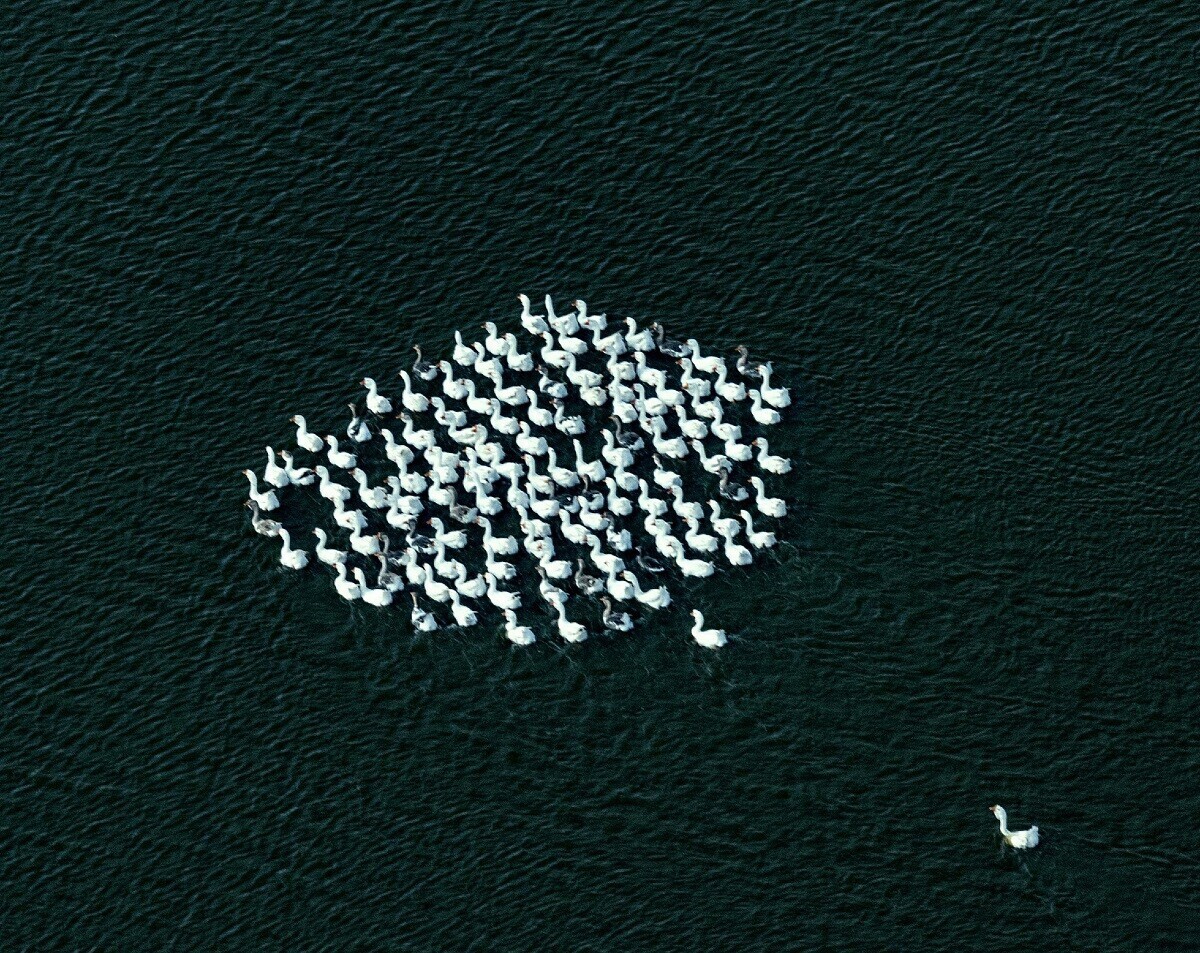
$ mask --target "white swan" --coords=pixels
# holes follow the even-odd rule
[[[324,448],[324,443],[320,436],[308,430],[305,418],[301,415],[294,415],[289,420],[297,426],[297,434],[296,441],[298,446],[312,453],[321,452]]]
[[[1033,826],[1027,830],[1015,831],[1010,831],[1007,826],[1007,813],[1004,808],[998,805],[994,805],[989,809],[999,821],[999,829],[1005,841],[1011,846],[1018,849],[1030,849],[1036,847],[1040,840],[1038,826]]]
[[[254,503],[264,512],[269,512],[279,508],[278,498],[273,490],[269,489],[259,492],[257,474],[248,468],[243,471],[250,483],[249,499]]]
[[[296,570],[303,569],[308,565],[309,557],[306,551],[292,548],[290,534],[286,528],[281,527],[278,534],[282,541],[280,561],[284,567]]]
[[[724,629],[704,629],[704,615],[698,610],[693,609],[691,613],[695,621],[691,630],[691,634],[696,642],[703,647],[714,649],[724,646],[728,640]]]
[[[380,415],[392,412],[392,405],[389,399],[379,393],[375,381],[369,377],[364,377],[360,383],[363,387],[367,388],[366,405],[370,412]]]

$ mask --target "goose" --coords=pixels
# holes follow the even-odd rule
[[[622,427],[622,420],[618,417],[614,416],[615,426],[615,441],[617,445],[634,453],[644,448],[644,441],[636,433],[624,431]]]
[[[276,463],[273,449],[266,446],[265,451],[267,455],[267,462],[264,472],[264,482],[268,483],[278,488],[286,487],[290,483],[290,479],[285,468],[281,467]]]
[[[559,560],[547,559],[539,561],[539,565],[545,573],[547,577],[560,580],[570,578],[572,574],[572,566],[569,560]]]
[[[478,507],[472,507],[462,504],[456,503],[456,491],[452,489],[451,491],[453,498],[449,510],[449,516],[457,522],[464,524],[473,524],[480,514]]]
[[[772,365],[769,361],[761,366],[762,376],[762,382],[760,390],[764,401],[771,406],[780,409],[785,408],[791,404],[790,391],[785,387],[774,388],[770,386],[770,377],[773,370]]]
[[[682,342],[665,337],[665,328],[656,321],[653,326],[656,333],[656,343],[658,350],[669,357],[676,358],[682,358],[687,356],[691,353],[688,345]]]
[[[751,460],[753,456],[753,452],[750,446],[732,440],[726,442],[724,446],[725,455],[729,460],[739,462],[747,462]]]
[[[320,563],[333,566],[346,562],[348,554],[344,551],[327,547],[328,538],[324,530],[318,527],[313,531],[318,541],[314,551]]]
[[[455,590],[435,579],[432,573],[426,572],[422,585],[427,597],[433,600],[442,603],[450,602],[451,593]]]
[[[502,505],[499,499],[489,495],[485,491],[482,487],[477,487],[475,491],[475,509],[481,514],[487,516],[498,516],[502,510]]]
[[[327,455],[330,464],[336,467],[347,470],[352,469],[357,466],[357,457],[353,454],[339,449],[338,441],[335,436],[330,435],[326,438],[329,448]]]
[[[490,521],[481,517],[476,521],[483,531],[483,545],[486,553],[495,556],[512,555],[517,552],[518,542],[513,536],[499,537],[494,536],[493,528]]]
[[[565,488],[573,487],[579,485],[579,477],[575,470],[558,466],[556,451],[552,448],[547,449],[547,472],[555,483]]]
[[[382,487],[373,487],[368,484],[366,472],[357,467],[349,473],[358,483],[359,497],[366,506],[372,509],[385,509],[388,505],[388,494]]]
[[[392,604],[393,599],[393,592],[382,585],[376,588],[368,585],[363,569],[356,567],[353,571],[359,586],[362,600],[370,605],[378,607],[385,607]]]
[[[567,335],[558,335],[558,342],[559,348],[565,351],[574,358],[580,357],[588,352],[589,346],[585,338],[574,337]]]
[[[392,431],[387,428],[381,428],[380,433],[385,442],[385,454],[388,460],[398,466],[405,466],[413,461],[414,457],[412,449],[405,445],[397,442]]]
[[[427,494],[429,500],[437,506],[448,507],[454,503],[455,495],[452,489],[442,482],[441,474],[434,469],[431,473],[430,485]]]
[[[999,822],[999,830],[1005,841],[1011,846],[1018,849],[1031,849],[1036,847],[1040,840],[1038,826],[1033,826],[1027,830],[1015,831],[1010,831],[1007,826],[1007,813],[1004,808],[998,805],[993,805],[990,810]]]
[[[465,572],[455,581],[454,586],[458,593],[467,598],[474,599],[483,598],[486,592],[487,584],[485,576],[481,574],[467,578]]]
[[[671,599],[669,591],[664,587],[658,587],[648,590],[643,590],[637,577],[631,572],[626,571],[622,574],[632,588],[634,597],[643,604],[655,609],[662,609],[669,606]]]
[[[587,629],[582,625],[571,621],[567,618],[564,605],[566,597],[549,601],[554,606],[558,616],[558,629],[561,636],[566,642],[577,643],[587,639]]]
[[[555,398],[552,402],[554,409],[554,424],[556,429],[568,436],[575,436],[582,435],[585,431],[585,425],[581,416],[565,416],[562,404]]]
[[[407,548],[413,552],[426,555],[430,555],[436,552],[436,544],[432,538],[428,536],[410,531],[406,536]]]
[[[721,362],[713,387],[715,392],[725,401],[734,402],[745,400],[747,395],[747,390],[744,383],[733,383],[727,381],[727,367]]]
[[[606,529],[606,538],[610,548],[617,552],[629,552],[633,547],[632,537],[630,533],[627,529],[615,530],[610,527]]]
[[[574,438],[572,442],[575,454],[575,468],[579,476],[598,483],[603,481],[607,475],[603,462],[599,460],[586,461],[583,456],[582,446],[578,438]]]
[[[411,621],[415,630],[421,632],[428,632],[436,630],[438,627],[437,621],[433,615],[419,607],[416,593],[412,593],[413,609],[411,615]]]
[[[643,526],[647,534],[658,540],[669,536],[671,531],[671,527],[669,523],[654,514],[648,514],[643,521]]]
[[[486,349],[482,342],[476,342],[473,346],[477,356],[473,364],[473,369],[477,376],[498,382],[502,369],[502,363],[498,358],[488,357]]]
[[[575,312],[569,312],[563,315],[557,315],[554,310],[550,294],[545,296],[544,302],[547,312],[547,322],[558,334],[568,334],[572,335],[578,332],[579,328],[578,318]]]
[[[634,458],[632,452],[627,448],[617,446],[612,432],[604,429],[601,433],[605,446],[601,449],[601,456],[612,466],[622,466],[628,468],[634,466]]]
[[[625,567],[623,560],[616,556],[601,551],[599,538],[590,534],[587,538],[587,545],[591,547],[590,552],[592,561],[604,574],[611,574],[623,571]]]
[[[737,519],[722,517],[719,504],[713,500],[709,500],[709,506],[712,513],[711,523],[717,533],[722,536],[734,535],[740,531],[741,525]]]
[[[413,390],[411,380],[407,371],[401,370],[398,375],[403,381],[403,391],[401,397],[401,402],[405,409],[414,413],[420,413],[428,410],[430,402],[428,396]]]
[[[308,565],[309,557],[306,551],[292,548],[290,534],[286,528],[280,527],[278,535],[282,542],[280,561],[283,566],[290,569],[299,570],[304,568]]]
[[[496,324],[490,321],[480,325],[487,333],[483,343],[487,352],[497,357],[505,357],[509,351],[509,346],[504,337],[500,335]]]
[[[433,567],[436,575],[449,580],[457,580],[464,576],[466,572],[465,567],[460,561],[446,557],[446,548],[444,540],[438,539],[436,551],[433,557]]]
[[[723,441],[735,441],[742,438],[742,430],[740,426],[724,421],[724,410],[720,404],[716,404],[715,416],[710,428],[714,436]]]
[[[558,514],[562,536],[570,542],[576,545],[584,545],[589,534],[588,528],[581,523],[573,522],[569,511],[560,508]]]
[[[702,647],[716,649],[725,645],[727,641],[726,632],[722,629],[704,629],[704,615],[698,610],[693,609],[691,613],[694,619],[694,623],[691,632],[693,638]]]
[[[545,342],[539,352],[542,360],[545,364],[563,369],[568,366],[571,356],[568,352],[554,347],[554,339],[549,332],[545,332],[541,336]]]
[[[599,513],[581,508],[579,515],[580,520],[584,526],[595,533],[601,532],[607,530],[611,525],[611,520]]]
[[[253,531],[259,535],[270,537],[278,535],[282,525],[277,521],[265,518],[260,515],[260,509],[257,503],[252,499],[245,500],[245,506],[251,509],[252,516],[251,520]]]
[[[504,610],[505,622],[505,635],[513,644],[522,646],[532,644],[536,639],[533,630],[528,627],[519,625],[515,613],[511,610]]]
[[[463,428],[448,427],[446,431],[449,437],[456,442],[465,445],[482,443],[487,439],[488,433],[485,427],[479,423],[469,427]]]
[[[740,502],[744,501],[748,498],[749,494],[745,487],[740,484],[731,482],[729,468],[723,468],[720,474],[718,491],[721,496],[726,499],[735,502]]]
[[[488,575],[488,587],[486,595],[488,599],[493,605],[502,610],[506,609],[515,610],[520,608],[522,604],[521,598],[518,593],[497,589],[495,575]]]
[[[760,468],[767,472],[777,474],[786,474],[792,470],[792,461],[785,457],[770,454],[768,440],[764,437],[759,437],[752,441],[752,445],[759,448],[757,459]]]
[[[624,612],[613,612],[611,600],[606,596],[602,596],[601,601],[604,607],[602,614],[602,623],[607,630],[621,632],[632,631],[633,623],[631,616]]]
[[[324,448],[324,443],[320,436],[308,430],[305,418],[301,415],[294,415],[289,420],[297,426],[297,434],[296,441],[298,446],[312,453],[321,452]]]
[[[703,400],[693,396],[691,403],[691,409],[693,414],[698,417],[713,420],[717,419],[720,412],[720,408],[719,397],[712,400]]]
[[[751,413],[757,422],[765,426],[779,423],[781,416],[778,411],[762,406],[762,397],[760,391],[752,388],[748,393],[751,400]]]
[[[653,396],[647,396],[644,385],[640,382],[635,384],[632,388],[638,396],[633,403],[639,412],[650,417],[662,417],[667,411],[669,407],[660,399]]]
[[[603,589],[603,585],[600,579],[584,572],[582,560],[576,559],[577,570],[574,576],[574,583],[584,595],[590,595],[599,592]]]
[[[449,549],[463,549],[467,544],[467,532],[459,530],[447,531],[441,519],[433,516],[430,520],[430,525],[434,532],[434,539]]]
[[[611,372],[611,362],[621,355],[625,353],[627,349],[624,336],[620,331],[616,331],[606,336],[601,335],[604,328],[593,328],[592,348],[597,351],[608,355],[610,362],[610,374]]]
[[[756,548],[762,549],[773,547],[776,543],[776,537],[773,532],[759,531],[754,531],[752,516],[748,510],[744,510],[740,514],[746,526],[746,533],[748,541]]]
[[[289,483],[298,486],[305,486],[310,485],[315,481],[315,477],[311,469],[304,467],[296,467],[291,452],[284,450],[280,452],[280,457],[283,461],[283,466],[288,478]]]
[[[613,398],[613,417],[620,422],[627,424],[632,424],[638,420],[638,412],[635,406],[630,402],[624,400],[614,395]]]
[[[414,428],[412,418],[406,413],[401,413],[401,419],[404,423],[402,437],[409,446],[415,449],[421,450],[436,446],[436,439],[432,430]]]
[[[762,379],[760,370],[751,364],[747,347],[743,345],[738,345],[735,349],[739,354],[736,364],[737,370],[743,377],[754,380]]]
[[[683,557],[679,557],[676,562],[683,575],[695,578],[705,578],[710,576],[714,573],[714,568],[713,564],[704,560]]]
[[[423,358],[422,349],[420,345],[414,345],[413,349],[416,353],[416,357],[412,365],[412,372],[421,379],[427,381],[431,381],[436,378],[439,368],[439,363],[427,360]]]
[[[687,442],[681,437],[665,439],[657,436],[653,440],[653,444],[657,453],[663,456],[673,459],[684,459],[687,455]]]
[[[713,535],[700,532],[699,522],[690,518],[685,521],[688,527],[684,537],[685,541],[690,548],[698,552],[708,553],[715,552],[719,545],[718,539]]]
[[[614,598],[620,601],[628,601],[634,598],[634,594],[633,585],[616,573],[610,572],[604,582],[608,593]]]
[[[349,601],[353,601],[361,597],[361,587],[347,578],[347,567],[345,563],[338,563],[336,566],[337,575],[334,582],[335,589],[339,596]]]
[[[578,369],[576,354],[568,352],[568,358],[565,370],[566,375],[569,381],[578,388],[598,388],[604,384],[604,380],[598,373],[584,369]]]
[[[454,331],[455,345],[452,354],[452,358],[455,364],[465,367],[472,367],[477,357],[476,351],[472,347],[468,347],[463,341],[461,331]]]
[[[719,369],[724,367],[724,360],[718,357],[705,357],[701,355],[698,342],[694,338],[686,340],[690,352],[689,357],[684,359],[690,361],[696,370],[706,374],[717,374]]]
[[[619,361],[617,353],[611,353],[606,361],[606,369],[612,382],[617,383],[629,383],[637,379],[637,365],[626,361]]]
[[[519,351],[518,341],[515,335],[510,332],[505,335],[504,339],[508,347],[505,357],[505,361],[510,369],[517,372],[528,373],[534,369],[534,361],[531,353]]]
[[[521,324],[529,334],[534,335],[547,331],[549,327],[543,317],[533,314],[530,309],[530,300],[525,294],[519,294],[518,297],[522,305]]]
[[[552,498],[544,499],[537,497],[536,492],[530,495],[530,503],[529,507],[539,518],[548,520],[556,517],[561,513],[559,501]]]
[[[249,469],[244,469],[243,474],[248,478],[250,485],[249,500],[257,505],[262,512],[269,512],[279,508],[278,498],[273,490],[267,489],[261,492],[259,491],[257,474]]]
[[[476,625],[478,621],[477,613],[470,608],[462,604],[460,595],[457,591],[451,590],[449,598],[450,598],[451,610],[456,625],[460,627],[470,627]]]
[[[680,380],[681,387],[693,398],[705,398],[711,394],[711,381],[693,376],[694,364],[686,357],[677,362],[682,369]]]
[[[355,551],[366,556],[371,556],[381,551],[381,533],[369,536],[363,536],[361,528],[356,526],[351,532],[349,536],[351,547]]]
[[[367,389],[366,404],[368,410],[377,415],[392,413],[392,405],[389,399],[379,394],[376,383],[372,378],[366,377],[361,380],[361,385]]]
[[[496,560],[489,558],[486,561],[486,572],[488,576],[500,580],[510,580],[516,577],[516,570],[514,564],[504,561]]]
[[[538,407],[538,395],[536,391],[528,390],[528,405],[526,409],[526,415],[531,423],[535,426],[542,428],[548,428],[554,424],[554,418],[552,413],[544,408]]]
[[[749,549],[733,541],[733,536],[725,537],[724,551],[727,559],[733,565],[750,565],[753,561],[753,557]]]
[[[605,484],[608,490],[606,501],[607,509],[616,516],[623,517],[632,515],[632,502],[618,493],[619,489],[613,477],[606,477]]]
[[[503,386],[503,377],[498,374],[495,383],[494,392],[497,399],[510,406],[523,406],[529,402],[529,392],[522,384],[515,384],[510,387]]]
[[[685,557],[685,551],[682,543],[671,534],[668,530],[654,536],[655,546],[659,553],[664,557],[677,563]]]
[[[638,479],[639,495],[636,503],[642,511],[658,518],[663,517],[670,508],[666,502],[650,495],[649,487],[645,479]]]
[[[670,490],[674,487],[678,487],[682,490],[683,484],[681,475],[675,471],[664,468],[661,460],[656,454],[653,458],[654,468],[652,475],[653,482],[662,489]]]
[[[702,420],[689,418],[685,408],[681,404],[674,407],[676,413],[680,430],[683,435],[690,440],[703,440],[707,437],[709,428]]]
[[[443,373],[442,390],[444,395],[452,400],[461,401],[467,396],[466,378],[455,378],[454,373],[454,368],[452,364],[444,360],[438,363]],[[435,407],[439,407],[439,402],[431,401]],[[444,413],[444,403],[440,403],[440,406]]]
[[[625,319],[627,330],[624,336],[627,349],[637,352],[654,350],[656,345],[654,335],[650,329],[638,331],[636,322],[631,316]]]
[[[587,304],[581,299],[576,299],[573,303],[576,309],[578,322],[580,327],[595,331],[596,330],[603,331],[607,327],[606,314],[589,314],[587,311]]]
[[[673,484],[670,489],[673,497],[672,508],[676,515],[683,519],[690,519],[698,521],[704,518],[704,512],[702,507],[698,502],[684,500],[681,484]]]
[[[759,511],[765,515],[782,519],[786,514],[787,510],[785,501],[780,498],[765,497],[765,488],[761,478],[754,476],[749,479],[756,492],[756,505]]]
[[[719,454],[711,456],[707,455],[703,444],[699,441],[692,441],[692,446],[700,460],[703,469],[712,474],[717,475],[730,465],[726,457]]]
[[[359,509],[347,510],[341,499],[334,499],[334,522],[342,528],[353,532],[364,530],[368,524],[365,516]]]
[[[550,379],[544,366],[538,366],[540,376],[538,384],[538,390],[550,398],[564,399],[568,396],[569,391],[566,385],[561,382]]]
[[[490,416],[492,409],[492,398],[477,396],[475,383],[472,379],[464,382],[465,392],[465,401],[470,412],[477,415]]]
[[[351,415],[351,419],[346,428],[346,437],[354,443],[363,443],[369,441],[372,435],[367,423],[359,414],[356,405],[352,403],[347,405]]]
[[[614,466],[612,476],[617,486],[625,492],[635,492],[638,488],[638,477],[632,472],[621,466]]]
[[[667,381],[665,373],[648,365],[645,353],[638,351],[634,355],[636,374],[639,380],[656,389],[667,387]]]
[[[318,489],[320,495],[331,502],[335,502],[340,499],[344,503],[349,501],[352,491],[347,487],[332,480],[326,467],[319,465],[314,468],[319,480]]]
[[[530,465],[533,457],[546,455],[548,451],[548,445],[544,437],[538,436],[533,436],[528,423],[522,421],[519,428],[520,432],[515,441],[518,448],[526,457],[526,466]]]
[[[410,512],[408,508],[414,503],[418,506],[423,506],[417,496],[401,496],[398,480],[394,477],[389,479],[389,484],[392,488],[392,493],[389,499],[389,506],[385,514],[385,521],[393,528],[409,531],[415,528],[417,513]]]

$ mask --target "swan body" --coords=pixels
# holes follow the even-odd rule
[[[1038,826],[1033,826],[1027,830],[1015,831],[1010,831],[1007,826],[1007,813],[1004,808],[998,805],[994,805],[989,809],[998,820],[1000,832],[1006,842],[1011,846],[1017,849],[1031,849],[1037,846],[1040,839]]]

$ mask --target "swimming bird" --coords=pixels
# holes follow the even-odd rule
[[[665,329],[660,323],[656,322],[652,325],[656,333],[656,345],[658,350],[669,357],[676,358],[687,357],[690,353],[690,347],[685,343],[671,339],[665,338]]]
[[[349,470],[357,466],[357,459],[354,454],[340,450],[337,438],[329,434],[326,439],[329,446],[327,457],[330,463],[334,466],[342,469]]]
[[[537,640],[532,629],[518,624],[516,614],[511,610],[504,610],[505,624],[505,635],[513,644],[522,646],[531,644]]]
[[[703,647],[715,649],[724,646],[728,640],[724,629],[704,629],[704,615],[698,610],[693,609],[691,613],[695,621],[691,630],[691,634],[696,642]]]
[[[347,560],[348,554],[344,551],[328,547],[328,537],[324,530],[318,527],[313,531],[318,540],[315,550],[318,560],[326,565],[335,566]]]
[[[289,420],[297,426],[297,445],[310,452],[316,453],[324,450],[324,443],[320,436],[308,430],[305,418],[301,415],[294,415]]]
[[[413,363],[412,368],[413,373],[422,380],[431,381],[436,378],[438,371],[438,364],[423,358],[422,349],[420,345],[414,345],[413,349],[416,353],[416,357]]]
[[[352,403],[347,405],[350,411],[351,419],[346,429],[347,438],[356,443],[362,443],[370,440],[372,435],[368,425],[359,415],[356,405]]]
[[[368,410],[377,415],[392,413],[392,405],[390,400],[378,392],[376,383],[371,377],[364,377],[360,383],[367,389],[366,404]]]
[[[781,409],[790,405],[791,401],[789,389],[785,387],[770,387],[770,378],[773,371],[772,365],[769,361],[761,367],[762,373],[762,382],[760,390],[764,401],[773,407]]]
[[[752,380],[759,380],[762,376],[761,371],[750,362],[748,348],[743,345],[738,345],[735,349],[739,354],[736,364],[736,368],[742,376]]]
[[[260,516],[260,506],[252,499],[245,500],[245,506],[251,509],[252,515],[252,529],[259,535],[269,537],[277,536],[281,529],[281,524],[276,521]]]
[[[279,455],[283,462],[283,467],[291,485],[302,486],[310,485],[316,480],[313,471],[305,467],[296,467],[291,453],[286,450],[282,450]]]
[[[785,501],[780,498],[765,497],[765,488],[762,479],[754,475],[749,481],[756,491],[756,505],[760,512],[768,516],[779,518],[786,516],[787,509]]]
[[[760,468],[767,472],[775,474],[784,474],[790,472],[793,464],[789,458],[768,454],[769,446],[767,438],[759,437],[752,441],[751,445],[759,448],[757,459]]]
[[[633,624],[631,616],[625,612],[613,612],[611,600],[606,596],[602,596],[601,601],[604,607],[602,615],[602,622],[606,629],[611,631],[626,632],[632,630]]]
[[[308,563],[308,553],[304,550],[292,548],[289,531],[281,526],[277,534],[282,539],[282,548],[280,558],[281,564],[287,568],[297,570],[305,568]]]
[[[262,512],[269,512],[279,508],[278,498],[273,490],[267,489],[261,492],[259,491],[257,474],[252,470],[244,468],[243,473],[248,479],[250,484],[249,500],[257,505]]]
[[[276,463],[273,449],[269,446],[264,449],[267,455],[267,462],[264,472],[264,481],[278,488],[282,488],[287,486],[291,483],[285,468],[281,467]]]
[[[361,598],[361,587],[347,578],[347,567],[345,563],[338,563],[335,568],[337,575],[334,583],[335,589],[340,596],[350,602]]]
[[[1011,846],[1018,849],[1030,849],[1036,847],[1040,840],[1038,826],[1033,826],[1027,830],[1015,831],[1010,831],[1007,826],[1007,813],[1004,808],[998,805],[993,805],[990,810],[999,822],[999,830],[1005,841]]]
[[[778,411],[762,405],[762,396],[759,390],[753,388],[749,391],[752,415],[757,422],[765,426],[779,423],[781,416]]]
[[[417,600],[417,595],[414,591],[411,595],[413,603],[413,609],[411,615],[411,620],[415,630],[421,632],[428,632],[436,630],[438,626],[436,619],[433,615],[419,607]]]

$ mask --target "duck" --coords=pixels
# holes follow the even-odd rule
[[[999,830],[1006,843],[1017,849],[1031,849],[1037,846],[1040,839],[1038,826],[1033,826],[1027,830],[1015,831],[1010,831],[1007,826],[1007,813],[1004,808],[998,805],[993,805],[989,809],[999,821]]]
[[[355,443],[363,443],[369,441],[372,436],[369,426],[359,415],[356,405],[352,403],[347,405],[351,415],[351,419],[346,428],[346,434],[348,439]]]
[[[267,537],[278,536],[282,525],[278,522],[261,516],[258,504],[252,499],[245,500],[245,506],[251,509],[252,516],[251,521],[254,532],[259,535]]]
[[[764,437],[758,437],[751,442],[752,446],[759,448],[757,459],[760,468],[767,472],[775,474],[786,474],[792,470],[792,461],[785,457],[770,454],[768,440]]]
[[[349,470],[357,467],[357,457],[353,454],[339,449],[338,441],[335,436],[329,435],[326,439],[329,447],[327,457],[331,465],[342,469]]]
[[[413,349],[416,354],[412,367],[413,374],[419,378],[426,381],[431,381],[436,378],[439,368],[439,364],[423,358],[422,349],[420,345],[414,345]]]
[[[315,550],[316,558],[323,564],[333,566],[346,562],[348,554],[344,551],[328,547],[328,538],[324,530],[318,527],[313,531],[318,540]]]
[[[280,561],[283,566],[290,569],[299,570],[305,568],[308,564],[309,559],[307,551],[292,548],[289,531],[285,527],[280,527],[278,535],[282,542]]]
[[[300,486],[310,485],[315,481],[315,477],[311,469],[304,467],[296,467],[291,452],[284,450],[280,452],[280,457],[283,461],[283,466],[290,484]]]
[[[548,330],[549,326],[542,316],[534,315],[530,309],[530,300],[525,294],[519,294],[518,298],[522,305],[521,324],[529,334],[536,335]]]
[[[257,474],[252,470],[244,468],[243,473],[248,479],[250,484],[249,498],[262,512],[269,512],[279,508],[278,498],[273,490],[267,489],[261,492],[259,491]]]
[[[657,349],[668,357],[677,358],[683,358],[690,354],[690,347],[685,343],[665,337],[665,328],[660,323],[656,322],[652,325],[656,333],[656,343]]]
[[[455,345],[451,355],[454,363],[464,367],[473,367],[477,357],[476,351],[472,347],[468,347],[464,342],[462,338],[461,331],[454,331]]]
[[[335,566],[337,575],[334,582],[335,589],[339,596],[349,601],[354,601],[361,597],[361,587],[347,577],[347,566],[343,561]]]
[[[762,395],[758,389],[750,389],[749,394],[751,402],[751,413],[757,422],[765,426],[773,425],[779,423],[781,416],[778,411],[762,405]]]
[[[417,594],[412,592],[413,609],[411,615],[411,621],[415,630],[419,632],[428,632],[436,630],[438,626],[436,619],[432,614],[420,608],[417,599]]]
[[[351,489],[332,480],[326,467],[319,465],[315,469],[319,482],[318,486],[319,494],[324,498],[335,503],[339,500],[343,503],[348,502],[352,493]]]
[[[704,629],[704,615],[698,610],[691,610],[694,621],[691,631],[692,636],[699,645],[706,648],[715,649],[722,647],[727,643],[727,635],[723,629]]]
[[[738,352],[739,356],[736,362],[736,367],[738,371],[743,377],[753,380],[759,380],[762,376],[761,371],[750,362],[748,348],[744,345],[739,345],[734,349]]]
[[[788,407],[791,403],[790,393],[787,387],[770,387],[770,377],[773,371],[772,365],[770,361],[761,366],[762,380],[760,390],[763,400],[771,406],[780,409]]]
[[[523,646],[533,644],[536,640],[535,634],[531,628],[518,624],[516,614],[511,610],[504,610],[505,624],[505,636],[515,645]]]
[[[608,631],[626,632],[632,630],[633,624],[631,616],[625,612],[614,612],[611,600],[606,596],[602,596],[601,601],[604,607],[602,614],[602,623]]]
[[[760,477],[754,476],[749,479],[756,492],[756,506],[761,513],[768,516],[779,518],[786,516],[787,509],[785,501],[779,498],[766,497],[764,484]]]
[[[313,453],[321,452],[324,448],[324,442],[320,436],[308,430],[305,418],[301,415],[294,415],[289,419],[297,428],[296,442],[299,447]]]
[[[267,462],[264,472],[264,481],[278,488],[289,486],[290,479],[285,468],[281,467],[276,463],[274,451],[269,445],[265,450],[267,457]]]
[[[366,402],[367,409],[372,413],[379,415],[387,414],[392,412],[392,405],[389,399],[379,394],[376,383],[372,378],[366,377],[361,380],[361,385],[367,389]]]

